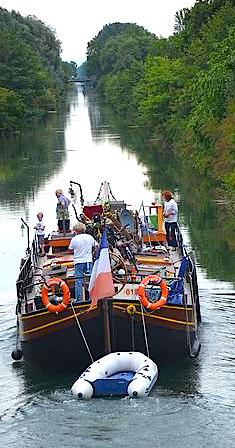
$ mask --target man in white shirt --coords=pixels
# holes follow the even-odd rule
[[[82,301],[82,297],[83,277],[85,273],[90,274],[92,269],[93,261],[93,251],[98,245],[97,241],[89,234],[85,234],[86,228],[85,224],[79,222],[73,226],[73,230],[76,235],[72,238],[68,249],[74,252],[75,283],[75,303],[81,301]]]
[[[167,190],[166,190],[162,192],[162,197],[164,201],[164,211],[163,215],[165,219],[166,238],[167,240],[168,246],[173,246],[171,247],[175,248],[178,246],[176,236],[176,231],[178,227],[177,220],[178,222],[178,207],[176,202],[173,198],[173,195],[171,191]]]

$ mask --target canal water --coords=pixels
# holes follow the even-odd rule
[[[47,124],[26,130],[24,135],[1,139],[0,168],[0,212],[1,218],[0,251],[1,278],[0,289],[0,447],[35,448],[65,447],[98,448],[131,446],[135,448],[144,447],[221,447],[232,448],[235,444],[235,346],[235,241],[233,218],[221,194],[204,179],[200,181],[190,172],[181,176],[173,163],[169,174],[169,167],[163,167],[164,156],[154,159],[155,166],[161,166],[161,176],[153,169],[151,152],[144,158],[140,150],[147,142],[141,141],[137,129],[131,128],[122,136],[109,115],[108,122],[94,95],[84,96],[80,87],[76,85],[61,113],[52,114]],[[102,181],[107,180],[116,199],[126,199],[128,204],[138,209],[142,201],[147,204],[152,201],[160,181],[171,189],[177,186],[181,225],[186,243],[194,247],[196,253],[202,317],[200,333],[202,348],[198,358],[160,369],[159,379],[149,397],[141,400],[117,399],[99,399],[86,402],[78,402],[71,396],[70,387],[76,379],[74,372],[64,374],[33,370],[22,362],[14,363],[10,356],[15,343],[15,282],[21,258],[27,247],[27,231],[21,227],[21,217],[33,228],[37,212],[43,211],[47,233],[56,228],[55,212],[56,200],[54,190],[61,187],[67,195],[70,180],[81,183],[85,201],[95,199]],[[79,207],[79,193],[76,206]]]

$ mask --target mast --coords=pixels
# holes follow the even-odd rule
[[[104,203],[107,202],[109,202],[110,199],[109,194],[110,190],[109,183],[106,181],[104,181],[103,184],[103,199]]]

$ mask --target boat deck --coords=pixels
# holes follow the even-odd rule
[[[125,281],[115,282],[114,285],[116,293],[113,300],[125,300],[130,301],[137,300],[136,291],[143,277],[153,274],[159,275],[169,283],[173,279],[178,277],[179,268],[181,263],[182,257],[178,248],[174,250],[162,247],[159,249],[149,249],[136,255],[136,259],[138,270],[135,274],[129,273]],[[40,293],[42,284],[50,278],[59,277],[67,283],[70,288],[72,301],[74,292],[74,271],[73,254],[65,250],[59,253],[53,253],[54,247],[62,247],[50,245],[49,253],[44,256],[38,258],[37,266],[33,268],[33,276],[34,280],[32,288],[28,291],[27,298],[27,305],[25,310],[23,305],[22,311],[32,312],[38,310],[38,301],[41,302]],[[191,294],[189,285],[185,284],[185,291],[188,304],[191,304]],[[64,241],[64,236],[55,232],[51,241]],[[85,277],[85,281],[83,295],[83,300],[85,303],[86,291],[88,286],[89,278]],[[72,235],[66,236],[66,248]],[[53,300],[54,296],[49,292],[50,300]]]

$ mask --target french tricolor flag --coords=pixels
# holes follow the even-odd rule
[[[109,254],[107,235],[107,231],[106,226],[103,232],[99,249],[97,253],[93,268],[91,274],[88,290],[90,295],[91,303],[91,307],[95,306],[99,299],[108,298],[113,296],[115,292],[113,282],[110,263]]]

